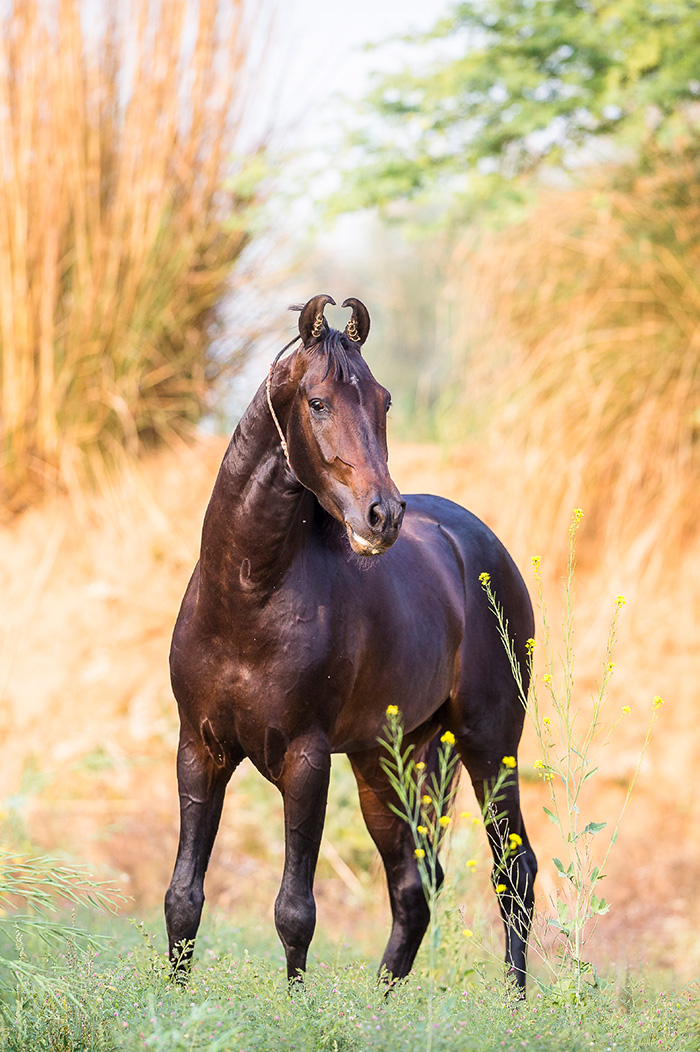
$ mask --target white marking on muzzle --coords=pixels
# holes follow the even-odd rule
[[[357,534],[355,530],[351,528],[352,539],[364,550],[369,552],[374,555],[380,554],[380,549],[376,548],[373,544]]]

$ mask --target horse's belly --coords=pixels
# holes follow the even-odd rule
[[[331,743],[334,752],[351,752],[373,748],[383,734],[388,706],[395,705],[399,709],[405,730],[410,731],[429,721],[449,696],[455,683],[455,658],[459,637],[439,633],[430,639],[412,640],[402,647],[386,640],[371,654],[366,656],[355,682],[353,691],[344,702],[334,726]]]

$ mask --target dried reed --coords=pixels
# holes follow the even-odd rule
[[[30,0],[11,5],[0,22],[0,494],[8,507],[20,507],[45,487],[82,479],[91,460],[137,451],[144,443],[184,429],[201,415],[217,365],[212,349],[218,306],[247,237],[245,210],[252,196],[225,189],[246,89],[244,71],[249,24],[242,0],[169,0],[158,4],[137,0],[122,9],[65,0],[46,5]]]
[[[663,560],[669,547],[697,529],[700,497],[700,285],[700,189],[694,165],[666,169],[627,186],[621,184],[549,194],[532,216],[515,229],[462,243],[455,257],[451,294],[457,313],[455,344],[461,368],[463,399],[484,399],[497,406],[493,435],[520,448],[521,462],[513,465],[518,485],[534,495],[535,516],[556,530],[575,504],[587,509],[588,536],[617,547],[621,540],[638,566]]]

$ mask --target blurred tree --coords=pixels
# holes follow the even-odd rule
[[[514,178],[532,171],[545,161],[565,166],[582,163],[579,148],[597,137],[610,137],[619,153],[626,148],[647,160],[671,150],[697,150],[700,126],[700,76],[695,59],[700,48],[700,2],[693,0],[472,0],[460,4],[426,36],[411,38],[416,45],[442,40],[443,57],[424,73],[407,72],[383,78],[367,101],[369,119],[364,132],[353,139],[363,152],[343,196],[343,208],[374,206],[436,190],[464,196],[470,208],[503,199],[503,193],[518,193]]]

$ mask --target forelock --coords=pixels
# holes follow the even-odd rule
[[[348,337],[337,329],[329,329],[323,340],[315,348],[314,353],[325,353],[327,363],[324,380],[332,370],[335,379],[341,382],[347,382],[352,374],[352,359],[358,354],[351,346]]]

